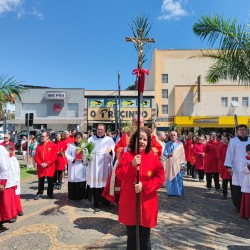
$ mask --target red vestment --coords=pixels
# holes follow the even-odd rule
[[[45,176],[52,177],[54,176],[55,168],[55,162],[57,159],[57,150],[55,145],[54,142],[49,141],[46,143],[42,142],[37,146],[36,151],[34,158],[37,164],[37,170],[38,178],[41,178]],[[47,167],[44,168],[40,165],[43,163],[47,163]]]
[[[0,192],[0,222],[7,221],[8,221],[16,217],[17,217],[18,212],[16,200],[16,194],[15,192],[16,186],[14,186],[6,189],[2,192]],[[0,184],[5,186],[7,182],[7,180],[0,180]]]
[[[204,168],[204,157],[199,153],[205,153],[205,146],[206,148],[205,144],[201,143],[195,143],[193,147],[193,150],[195,158],[195,169],[199,170],[203,170]]]
[[[205,152],[205,167],[204,169],[205,173],[215,173],[219,172],[218,167],[218,161],[219,163],[218,156],[218,149],[221,143],[218,141],[213,141],[211,140],[207,142]]]
[[[115,168],[113,168],[113,170],[102,193],[102,196],[106,199],[113,203],[117,203],[119,199],[121,185],[121,181],[117,178],[113,172],[114,170],[115,172]],[[125,133],[124,133],[116,145],[114,150],[117,158],[117,160],[119,160],[121,156],[125,153],[124,150],[127,147],[129,143],[129,136]],[[154,153],[154,150],[151,150],[152,154],[154,154],[160,157],[162,153],[162,147],[154,135],[151,136],[152,140],[152,148],[155,148],[156,153]],[[115,180],[113,184],[112,178],[112,175],[115,176]],[[114,188],[114,194],[109,191]]]
[[[193,144],[191,139],[186,139],[186,140],[183,144],[185,153],[185,157],[187,162],[191,162],[191,157],[192,157],[191,153],[192,155],[192,150]]]
[[[70,144],[74,143],[76,141],[74,137],[70,136],[69,136],[66,138],[65,138],[64,142],[65,141],[67,146]]]
[[[165,176],[164,170],[160,161],[159,158],[151,153],[147,154],[141,152],[142,159],[140,167],[140,181],[142,184],[142,190],[140,193],[140,226],[151,228],[157,225],[158,203],[158,197],[157,190],[161,187],[164,182]],[[128,225],[136,225],[136,194],[134,184],[136,181],[136,168],[132,166],[132,161],[136,153],[126,152],[120,159],[118,165],[116,169],[116,174],[118,178],[122,181],[121,192],[119,202],[119,209],[118,218],[119,222]]]
[[[222,179],[232,179],[232,175],[229,173],[227,169],[224,165],[226,154],[228,146],[229,145],[223,144],[218,148],[218,153],[219,165],[218,170],[219,168],[220,175]]]
[[[56,171],[60,170],[64,171],[65,169],[65,167],[67,163],[67,159],[65,155],[65,152],[67,148],[67,145],[65,141],[59,140],[61,141],[56,142],[55,145],[57,152],[56,169]]]

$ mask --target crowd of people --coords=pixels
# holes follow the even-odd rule
[[[175,131],[167,132],[160,132],[157,136],[153,134],[150,129],[144,126],[144,118],[135,116],[132,121],[131,129],[125,132],[120,130],[115,134],[107,133],[105,124],[99,124],[95,133],[82,133],[74,129],[70,132],[57,133],[55,140],[51,142],[49,132],[45,131],[41,133],[41,142],[38,144],[35,138],[31,137],[27,145],[30,157],[29,166],[36,166],[38,178],[38,190],[34,199],[46,198],[53,199],[55,189],[60,190],[67,176],[68,183],[68,199],[73,200],[89,199],[94,209],[117,203],[119,208],[118,217],[119,222],[127,226],[127,249],[135,249],[136,211],[136,196],[140,193],[140,201],[139,228],[141,249],[151,249],[150,236],[150,228],[155,227],[157,223],[158,203],[157,189],[166,187],[168,196],[184,196],[184,190],[183,181],[184,175],[201,183],[206,182],[207,193],[214,191],[221,195],[222,199],[227,199],[230,187],[233,203],[241,218],[250,218],[250,141],[246,125],[238,125],[236,137],[225,133],[220,135],[212,131],[208,136],[198,133],[194,134],[190,132],[181,136]],[[0,207],[0,224],[16,221],[17,216],[23,215],[20,199],[20,167],[15,157],[14,144],[9,141],[9,136],[5,134],[5,139],[0,148],[0,203],[5,205]],[[139,120],[141,126],[139,137],[136,132]],[[47,196],[44,196],[45,184],[45,177],[47,181]],[[94,145],[91,152],[88,145]],[[215,185],[212,189],[212,179]]]

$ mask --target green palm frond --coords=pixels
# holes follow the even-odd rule
[[[6,103],[11,101],[13,98],[14,97],[21,101],[21,96],[22,94],[25,90],[26,89],[15,80],[14,81],[14,77],[9,77],[5,75],[1,75],[0,78],[0,100],[1,106],[5,105]]]
[[[95,155],[95,153],[93,151],[95,147],[95,143],[93,142],[88,142],[88,140],[84,139],[86,140],[83,140],[80,144],[79,149],[81,149],[84,153],[84,159],[87,160],[91,160],[93,159],[93,155]]]
[[[208,74],[206,78],[210,83],[214,83],[221,79],[229,79],[244,84],[250,84],[250,35],[248,26],[237,25],[237,19],[231,21],[230,19],[226,20],[222,17],[216,15],[213,17],[208,16],[204,16],[196,22],[193,26],[193,30],[196,35],[200,37],[203,42],[206,38],[211,47],[216,47],[216,50],[207,50],[202,52],[205,57],[209,57],[213,59],[214,63],[210,68]]]

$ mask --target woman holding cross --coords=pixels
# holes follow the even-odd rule
[[[144,249],[146,250],[151,249],[150,234],[150,228],[155,227],[157,223],[158,205],[158,199],[157,190],[161,187],[164,182],[165,176],[164,170],[158,156],[154,155],[151,151],[152,144],[150,130],[144,127],[140,129],[139,148],[140,154],[137,154],[136,148],[137,142],[137,133],[134,133],[129,145],[129,151],[123,154],[120,159],[116,171],[116,175],[121,181],[122,185],[119,203],[119,210],[118,219],[122,224],[126,225],[128,235],[127,244],[127,249],[131,250],[136,249],[136,194],[140,192],[140,219],[139,225],[140,249]],[[136,184],[136,171],[138,164],[139,166],[140,175],[138,184]]]

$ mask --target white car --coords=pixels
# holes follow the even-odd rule
[[[0,133],[0,143],[4,141],[4,134],[2,133]]]

